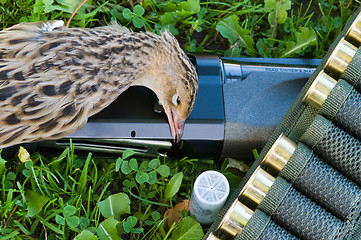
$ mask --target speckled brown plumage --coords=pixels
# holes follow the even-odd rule
[[[108,26],[89,29],[75,28],[65,28],[62,21],[50,21],[46,22],[24,23],[0,31],[0,148],[22,143],[62,137],[71,133],[82,127],[86,123],[88,118],[107,106],[129,87],[135,85],[146,86],[155,92],[167,115],[173,137],[178,141],[182,134],[184,120],[188,117],[192,109],[197,94],[198,86],[196,71],[174,37],[169,32],[164,32],[161,36],[148,32],[135,33],[115,24]]]

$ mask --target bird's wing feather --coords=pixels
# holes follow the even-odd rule
[[[106,28],[108,32],[111,29],[115,31],[113,32],[121,32],[128,33],[132,32],[130,28],[129,30],[128,28],[121,25],[116,22],[111,22],[110,25],[109,25],[105,27],[97,27],[97,29],[102,29]]]
[[[50,20],[48,21],[30,22],[24,22],[5,29],[4,28],[3,32],[12,31],[25,31],[29,32],[33,31],[50,32],[57,28],[60,28],[64,26],[64,22],[61,20]]]
[[[77,54],[77,51],[67,52],[63,49],[73,47],[72,43],[59,37],[54,29],[63,25],[62,21],[51,21],[32,24],[26,23],[13,26],[0,32],[0,107],[1,111],[0,120],[0,147],[5,147],[16,143],[36,141],[43,139],[56,138],[67,135],[83,126],[86,122],[88,117],[95,112],[93,106],[83,103],[87,101],[94,102],[101,101],[99,94],[91,90],[92,86],[87,80],[88,75],[84,74],[84,66],[73,65],[67,62],[75,59],[70,53]],[[106,98],[106,94],[102,93]]]

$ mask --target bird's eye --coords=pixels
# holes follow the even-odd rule
[[[174,95],[172,100],[173,104],[177,106],[181,103],[181,99],[179,95],[178,97],[177,93],[176,95]]]

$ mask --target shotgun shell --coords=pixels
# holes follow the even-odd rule
[[[326,64],[325,65],[325,69],[329,72],[334,76],[338,78],[345,70],[349,64],[355,54],[357,50],[355,46],[343,39],[341,39],[330,56]]]
[[[297,145],[283,134],[281,132],[281,134],[272,146],[262,161],[261,164],[263,166],[271,173],[276,177],[286,164],[293,154],[295,150],[297,147]]]
[[[241,191],[240,196],[239,194],[240,199],[244,200],[245,201],[249,201],[250,199],[251,203],[253,203],[257,205],[262,201],[275,180],[275,178],[270,174],[258,166],[245,185]]]
[[[191,215],[195,216],[198,222],[202,224],[211,224],[215,219],[226,201],[229,194],[229,184],[227,179],[224,175],[219,172],[210,170],[211,171],[206,171],[199,175],[195,181],[191,198],[189,205],[189,210]]]
[[[222,240],[216,236],[212,233],[210,233],[207,238],[207,240]]]
[[[230,206],[230,207],[224,216],[220,224],[219,225],[218,229],[232,237],[234,237],[241,232],[244,227],[252,216],[254,212],[246,206],[237,200]]]
[[[350,27],[347,33],[346,32],[346,37],[348,41],[352,42],[354,44],[358,47],[361,45],[361,13],[359,13]]]
[[[322,71],[321,71],[315,79],[308,90],[303,98],[303,102],[307,103],[318,110],[322,105],[327,98],[331,91],[334,87],[336,85],[337,81]]]

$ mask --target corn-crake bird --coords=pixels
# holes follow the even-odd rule
[[[145,86],[154,91],[167,116],[172,135],[175,141],[179,141],[183,132],[184,122],[192,110],[198,90],[198,83],[196,70],[174,37],[167,31],[163,32],[160,36],[150,32],[132,32],[116,24],[88,29],[84,28],[65,28],[63,21],[56,20],[41,22],[17,24],[0,32],[0,148],[21,143],[60,138],[73,132],[85,125],[89,117],[97,113],[114,101],[121,93],[131,86]]]

